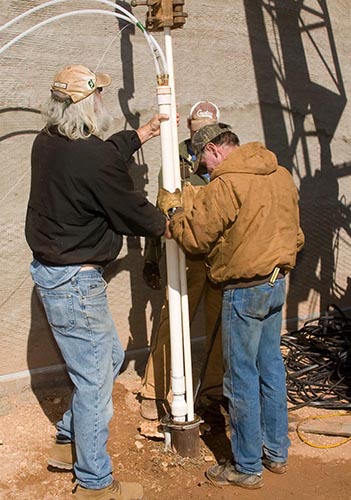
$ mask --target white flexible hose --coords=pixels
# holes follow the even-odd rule
[[[144,26],[140,23],[136,17],[127,10],[109,0],[85,0],[88,1],[95,1],[112,7],[116,10],[118,10],[124,14],[119,16],[115,13],[109,13],[109,14],[132,23],[140,29],[145,37],[149,45],[155,60],[155,64],[157,75],[167,75],[167,65],[165,57],[159,45],[153,37],[146,30]],[[33,13],[43,9],[44,8],[57,4],[66,2],[69,0],[51,0],[32,8],[9,21],[0,27],[0,32]],[[13,39],[13,44],[12,41],[5,45],[0,50],[0,54],[23,37]],[[38,27],[44,26],[40,22],[37,26]],[[79,12],[77,11],[71,11],[70,13],[66,13],[66,16],[72,12]],[[82,9],[86,12],[90,9]],[[161,59],[161,65],[158,63]],[[101,10],[101,13],[106,12]],[[54,18],[49,19],[56,19],[55,15]]]
[[[95,14],[99,13],[115,17],[121,18],[130,23],[130,19],[120,14],[114,13],[107,11],[96,9],[82,9],[84,10],[73,11],[60,14],[51,17],[43,21],[42,21],[21,33],[0,48],[0,54],[13,45],[18,41],[28,35],[45,25],[58,19],[75,15],[80,14],[90,14],[94,13]]]
[[[168,73],[168,64],[165,56],[160,46],[153,36],[147,32],[145,32],[145,35],[147,35],[146,39],[150,39],[149,43],[153,44],[152,50],[159,56],[162,62],[162,65],[163,71],[162,75],[167,75]]]
[[[46,7],[61,3],[66,2],[70,0],[51,0],[30,9],[19,15],[6,23],[0,27],[0,32],[20,20],[37,11],[41,10]],[[138,24],[139,22],[135,16],[130,13],[130,12],[109,0],[85,0],[88,1],[93,1],[103,3],[107,5],[112,6],[113,8],[122,12],[126,15],[133,24]]]
[[[81,10],[68,12],[56,15],[41,22],[35,25],[23,32],[18,35],[0,48],[0,54],[2,53],[24,37],[32,33],[38,29],[56,20],[76,15],[87,14],[100,14],[122,19],[130,23],[130,19],[123,15],[99,9],[83,9]],[[153,53],[156,73],[157,75],[164,74],[161,71],[158,60]]]

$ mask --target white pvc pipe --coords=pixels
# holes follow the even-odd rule
[[[171,409],[172,415],[175,421],[186,421],[188,411],[186,397],[186,380],[184,376],[183,339],[182,331],[183,329],[182,299],[181,295],[180,272],[178,254],[179,249],[175,240],[166,240],[166,252],[168,291],[169,317],[170,327],[171,372],[171,378],[172,396]]]
[[[179,273],[178,250],[178,244],[173,240],[166,240],[167,285],[168,289],[169,316],[170,332],[171,354],[171,363],[172,371],[171,376],[173,397],[171,406],[174,419],[178,421],[185,421],[187,412],[187,407],[185,399],[185,387],[183,358],[182,317]],[[173,164],[172,135],[171,119],[161,122],[161,140],[162,172],[163,186],[170,191],[174,191],[175,187],[175,180]],[[159,108],[159,112],[171,116],[171,88],[167,86],[159,86],[157,90],[157,95]]]
[[[185,376],[186,391],[187,417],[188,421],[194,421],[194,401],[193,390],[192,367],[191,345],[190,330],[189,310],[187,286],[186,263],[185,255],[181,248],[178,247],[178,254],[180,278],[181,304],[182,310],[183,341]]]
[[[192,421],[194,417],[193,388],[192,375],[191,350],[190,337],[189,314],[185,255],[181,248],[177,246],[178,249],[177,256],[179,275],[178,279],[180,288],[179,288],[181,304],[182,322],[183,348],[184,359],[182,361],[184,366],[185,374],[187,414],[188,421]],[[165,43],[165,51],[169,75],[169,84],[171,88],[171,115],[170,115],[172,134],[172,150],[174,178],[175,182],[174,187],[181,187],[180,167],[179,160],[177,116],[175,94],[175,88],[173,55],[171,31],[170,27],[164,27]],[[181,359],[178,353],[177,358]],[[172,374],[173,372],[173,364],[172,366]]]
[[[173,163],[175,183],[175,188],[181,188],[181,180],[179,164],[178,134],[176,105],[175,94],[174,69],[172,45],[171,30],[169,27],[164,28],[165,44],[165,52],[167,63],[169,78],[169,85],[171,89],[171,113],[170,117],[172,136],[172,149]]]

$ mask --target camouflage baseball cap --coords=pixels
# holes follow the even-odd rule
[[[212,141],[217,137],[226,132],[231,131],[231,126],[223,123],[215,123],[209,124],[204,126],[197,131],[195,133],[192,139],[192,148],[195,154],[198,156],[200,155],[206,145],[207,144]]]

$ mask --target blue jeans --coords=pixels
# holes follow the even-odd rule
[[[58,433],[75,442],[77,461],[73,466],[79,484],[89,489],[101,489],[112,483],[112,465],[106,449],[108,434],[108,424],[113,414],[112,393],[114,380],[117,376],[124,359],[124,351],[120,343],[107,302],[106,291],[107,284],[102,277],[102,271],[95,269],[80,271],[67,282],[55,288],[46,288],[36,285],[37,291],[44,306],[51,329],[65,361],[69,375],[74,385],[74,389],[70,406],[57,426]]]
[[[285,370],[280,349],[280,339],[282,320],[282,308],[285,301],[285,279],[278,279],[272,288],[268,283],[249,288],[225,290],[223,295],[222,324],[223,352],[225,371],[223,386],[224,394],[228,398],[231,429],[231,444],[236,470],[248,474],[258,474],[262,472],[262,455],[277,462],[283,462],[287,460],[289,444]]]

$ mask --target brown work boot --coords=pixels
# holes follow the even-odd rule
[[[142,486],[138,483],[128,482],[121,482],[114,480],[108,487],[101,489],[96,490],[84,488],[78,484],[75,493],[76,500],[137,500],[142,499],[143,495],[143,490]]]
[[[63,443],[59,443],[55,442],[49,452],[48,463],[52,467],[61,469],[66,470],[72,470],[74,463],[76,460],[75,446],[73,442]]]
[[[214,484],[217,486],[224,486],[229,485],[238,486],[247,489],[257,489],[262,487],[264,483],[263,484],[262,474],[250,474],[242,473],[238,472],[232,464],[229,461],[223,464],[220,464],[209,467],[205,473],[206,477]]]
[[[169,406],[168,401],[160,399],[151,399],[142,397],[140,408],[140,413],[143,418],[147,420],[159,420],[169,412],[167,410]]]

